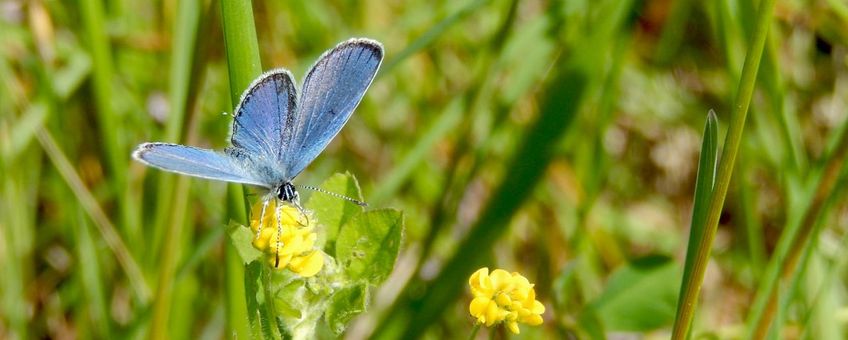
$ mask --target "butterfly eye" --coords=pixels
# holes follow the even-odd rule
[[[279,186],[276,188],[276,192],[275,194],[279,200],[284,200],[284,193],[283,186]]]

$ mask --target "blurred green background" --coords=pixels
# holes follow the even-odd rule
[[[725,134],[756,15],[757,1],[485,0],[440,2],[416,1],[254,1],[253,7],[263,69],[289,67],[299,81],[321,52],[350,37],[370,37],[383,43],[387,54],[381,70],[355,115],[329,147],[296,181],[315,186],[335,172],[349,171],[359,179],[370,206],[403,209],[406,227],[400,256],[390,279],[371,295],[370,310],[352,322],[347,338],[418,336],[429,338],[466,338],[474,322],[468,311],[467,277],[480,266],[520,272],[530,280],[547,309],[543,326],[522,326],[521,338],[668,338],[672,326],[685,255],[703,127],[710,108],[717,112],[720,141]],[[225,184],[181,179],[131,161],[130,152],[139,142],[168,141],[217,148],[228,146],[231,106],[219,1],[28,1],[0,0],[0,264],[0,338],[145,338],[156,317],[165,315],[170,338],[229,338],[224,230],[229,221]],[[848,4],[840,0],[777,1],[742,144],[692,327],[694,337],[740,338],[751,325],[752,302],[761,290],[766,264],[785,255],[775,250],[791,226],[811,224],[798,269],[788,274],[789,290],[780,296],[771,336],[783,338],[838,339],[848,336],[846,276],[848,217],[841,153],[848,109]],[[814,192],[823,177],[837,181],[819,203]],[[812,223],[801,217],[814,210]]]

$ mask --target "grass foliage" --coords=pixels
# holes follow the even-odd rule
[[[477,330],[469,313],[468,276],[481,266],[517,271],[534,283],[538,298],[546,307],[543,326],[522,326],[519,338],[602,338],[633,334],[646,337],[840,339],[846,337],[848,208],[848,131],[848,5],[838,0],[725,1],[540,0],[384,1],[29,1],[13,0],[0,3],[0,265],[0,338],[273,338],[287,334],[280,320],[297,316],[300,300],[275,301],[269,285],[277,274],[257,261],[246,265],[228,237],[228,227],[246,224],[249,205],[258,199],[256,190],[167,174],[131,161],[130,152],[139,142],[163,141],[217,148],[228,146],[231,112],[245,87],[265,69],[288,67],[299,81],[320,53],[349,37],[369,37],[384,43],[387,58],[367,95],[344,130],[295,182],[308,185],[327,184],[341,194],[360,195],[371,205],[366,209],[316,193],[303,192],[310,208],[329,222],[324,249],[341,257],[350,282],[320,305],[325,319],[317,331],[318,337],[379,338],[462,338]],[[478,335],[512,336],[504,327],[484,329]]]

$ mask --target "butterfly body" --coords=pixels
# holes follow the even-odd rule
[[[380,43],[367,39],[350,39],[325,52],[313,66],[305,77],[298,97],[293,76],[288,70],[278,69],[267,72],[260,76],[245,90],[235,111],[231,139],[232,146],[219,151],[168,143],[146,143],[139,145],[133,154],[135,159],[150,166],[171,172],[202,178],[258,186],[267,190],[266,200],[276,198],[283,201],[297,203],[298,193],[291,181],[308,166],[339,132],[348,120],[374,78],[383,58],[383,49]]]
[[[281,200],[290,202],[298,200],[299,195],[291,182],[287,182],[280,186],[276,190],[276,197]]]

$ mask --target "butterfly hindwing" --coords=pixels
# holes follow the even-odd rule
[[[297,118],[295,122],[293,139],[283,149],[284,162],[288,176],[294,177],[310,164],[338,133],[348,120],[374,78],[383,58],[383,46],[375,41],[367,39],[350,39],[324,54],[311,69],[304,80],[301,96],[297,104]]]
[[[175,144],[163,143],[145,143],[138,146],[133,154],[134,158],[148,165],[167,171],[185,175],[215,180],[269,187],[269,184],[245,171],[246,165],[249,161],[235,157],[231,154],[218,152],[211,150]]]

